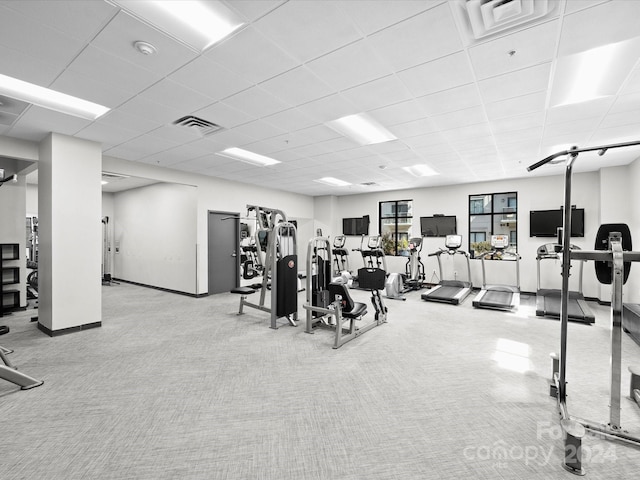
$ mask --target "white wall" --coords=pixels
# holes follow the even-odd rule
[[[197,187],[197,214],[196,223],[197,227],[196,246],[197,250],[198,294],[208,293],[208,272],[207,239],[208,211],[218,211],[237,212],[244,216],[248,204],[281,209],[286,213],[289,219],[295,219],[298,223],[298,251],[302,256],[299,261],[300,270],[305,263],[307,240],[314,235],[314,206],[313,197],[268,189],[175,170],[108,157],[103,157],[103,170],[166,182],[174,182]]]
[[[129,281],[191,294],[196,294],[196,215],[197,193],[196,187],[176,184],[159,183],[113,194],[114,203],[113,214],[110,222],[113,233],[114,259],[112,276]]]
[[[529,237],[529,210],[558,209],[564,203],[564,180],[562,176],[545,176],[499,181],[345,196],[339,197],[336,211],[339,217],[333,221],[334,230],[324,233],[331,235],[341,234],[341,218],[371,215],[370,234],[378,234],[378,201],[413,199],[413,214],[414,222],[411,232],[412,236],[420,236],[419,217],[437,214],[456,215],[458,233],[463,236],[463,249],[467,250],[468,236],[468,195],[517,191],[518,195],[518,250],[521,256],[521,287],[523,291],[536,292],[536,251],[539,246],[556,240]],[[585,238],[574,238],[572,242],[582,248],[591,248],[600,220],[599,194],[600,188],[600,176],[598,172],[574,174],[572,203],[585,210]],[[435,251],[444,246],[443,238],[425,238],[422,259],[426,267],[427,281],[438,267],[435,257],[427,257],[427,253]],[[555,288],[560,286],[560,265],[554,266],[552,260],[542,264],[542,287]],[[495,263],[487,265],[487,280],[498,284],[500,278],[513,278],[516,274],[506,270],[512,265]],[[597,297],[600,291],[597,282],[585,267],[583,291],[587,297]],[[387,257],[387,265],[390,272],[405,272],[406,257]],[[480,287],[482,282],[481,264],[479,260],[472,260],[472,280],[475,287]],[[328,205],[316,201],[316,217],[326,217]],[[348,237],[346,248],[351,249],[359,247],[360,241],[359,237]],[[362,259],[352,252],[351,266],[354,270],[362,266]],[[455,268],[460,278],[464,278],[464,264],[456,264]],[[504,273],[496,269],[505,269]]]

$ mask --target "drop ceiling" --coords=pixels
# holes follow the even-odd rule
[[[495,180],[560,173],[562,166],[550,166],[528,174],[526,167],[549,154],[576,145],[583,147],[640,139],[640,66],[636,64],[615,95],[579,104],[550,108],[548,102],[558,57],[640,36],[640,1],[522,0],[516,3],[548,4],[545,15],[495,33],[474,36],[466,0],[391,1],[237,0],[223,2],[247,23],[231,36],[201,53],[131,16],[111,2],[96,0],[0,1],[0,73],[108,106],[112,111],[93,122],[0,97],[0,135],[38,142],[51,131],[101,143],[106,156],[309,195],[339,195]],[[346,115],[365,112],[388,129],[399,139],[362,147],[324,124]],[[628,164],[640,156],[638,148],[612,150],[603,157],[585,154],[576,165],[576,171],[596,170],[604,166]],[[238,147],[282,161],[275,166],[257,167],[215,154],[229,147]],[[172,123],[189,115],[221,127],[212,133]],[[424,163],[439,173],[434,177],[415,178],[401,168]],[[353,184],[348,187],[331,187],[313,181],[322,177],[335,177]],[[139,40],[156,46],[156,55],[142,55],[132,45]]]

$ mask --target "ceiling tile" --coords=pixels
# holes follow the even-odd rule
[[[286,101],[293,106],[297,106],[333,93],[333,89],[324,82],[317,78],[310,70],[305,67],[299,67],[264,82],[259,86],[277,97]]]
[[[536,113],[514,116],[495,120],[490,122],[491,128],[494,133],[502,133],[511,131],[543,126],[545,122],[545,113],[541,111]]]
[[[166,78],[150,86],[137,97],[153,102],[157,103],[181,112],[183,116],[206,107],[215,102],[212,99],[179,84]]]
[[[184,110],[180,109],[150,100],[141,96],[137,96],[128,101],[121,106],[119,110],[130,115],[143,117],[154,122],[156,126],[172,123],[186,114]]]
[[[0,6],[0,44],[9,49],[15,50],[25,54],[30,58],[35,58],[48,64],[63,68],[83,49],[83,43],[79,40],[48,26],[35,22],[29,17],[10,9]]]
[[[335,94],[315,100],[299,106],[299,110],[320,123],[324,123],[348,115],[356,113],[360,113],[358,109],[340,94]]]
[[[219,102],[194,112],[196,116],[205,120],[212,122],[225,128],[230,129],[236,126],[255,120],[253,116],[227,105],[223,102]]]
[[[488,119],[493,120],[523,114],[531,113],[545,110],[547,91],[542,91],[530,94],[514,97],[504,100],[484,104]]]
[[[398,71],[440,58],[462,50],[462,44],[449,6],[444,3],[415,16],[389,27],[368,37],[373,47],[382,59]]]
[[[469,63],[467,55],[463,52],[460,52],[402,71],[397,74],[414,96],[419,97],[474,82],[474,76]]]
[[[220,100],[251,87],[252,84],[226,68],[204,57],[199,57],[171,74],[168,78],[184,86],[199,92],[215,100]]]
[[[260,120],[256,120],[236,127],[232,131],[243,134],[255,140],[262,140],[284,134],[285,130],[276,127]]]
[[[42,86],[48,87],[51,83],[63,70],[66,65],[61,64],[56,66],[40,59],[25,54],[25,53],[0,45],[0,57],[2,60],[2,74]]]
[[[347,99],[362,112],[398,103],[412,98],[412,95],[406,87],[398,78],[396,75],[388,75],[388,76],[342,91],[341,95]]]
[[[112,108],[118,107],[132,97],[132,93],[122,89],[115,85],[109,83],[105,83],[76,72],[65,70],[49,87],[57,91]]]
[[[247,27],[228,39],[214,46],[205,53],[206,58],[214,61],[240,76],[244,81],[256,84],[299,66],[300,62],[288,54],[252,27]],[[241,56],[237,52],[242,52]]]
[[[624,0],[614,0],[610,2],[594,6],[565,16],[557,55],[561,57],[587,50],[600,46],[625,40],[638,36],[637,25],[637,20],[640,16],[640,2]]]
[[[265,117],[264,116],[263,120],[279,128],[281,128],[287,131],[293,131],[315,125],[317,121],[307,114],[296,108],[291,108]]]
[[[283,4],[287,0],[225,0],[225,4],[230,8],[238,12],[241,16],[249,21],[254,21]]]
[[[438,115],[430,117],[434,125],[440,130],[446,130],[455,129],[477,124],[483,123],[487,121],[486,115],[482,106],[477,106],[465,109]]]
[[[362,37],[356,27],[342,11],[339,7],[339,2],[319,2],[293,1],[284,4],[256,22],[255,27],[301,63],[304,63],[357,40]]]
[[[374,49],[367,41],[363,39],[336,50],[306,64],[308,68],[332,87],[337,90],[343,90],[383,77],[388,74],[388,66],[379,59]]]
[[[66,35],[84,41],[91,40],[103,26],[111,18],[117,13],[118,9],[107,2],[101,2],[69,0],[57,0],[53,2],[49,0],[30,0],[28,1],[16,1],[4,2],[6,7],[21,13],[29,18],[29,20],[38,22],[43,26],[51,27]]]
[[[482,97],[487,103],[500,101],[533,93],[547,90],[551,68],[551,63],[547,63],[483,80],[478,83]]]
[[[93,46],[133,64],[162,76],[166,76],[197,56],[195,52],[181,43],[140,21],[121,10],[109,23],[91,42]],[[157,50],[156,54],[146,55],[139,52],[134,46],[135,41],[142,41],[152,44]]]
[[[224,101],[225,104],[242,111],[256,118],[260,118],[280,112],[292,107],[283,101],[267,92],[259,87],[253,87],[226,98]]]
[[[481,105],[482,101],[477,87],[474,83],[465,85],[436,93],[416,98],[416,102],[422,107],[424,111],[430,115],[435,115],[454,111]]]
[[[362,32],[368,35],[400,22],[408,18],[416,15],[429,8],[435,7],[439,3],[443,3],[433,0],[426,2],[417,2],[414,0],[361,0],[357,1],[349,1],[341,3],[341,7],[352,19]]]
[[[404,139],[428,133],[435,132],[437,129],[433,122],[430,118],[422,118],[420,119],[394,125],[389,127],[390,131],[399,138]]]
[[[554,20],[474,46],[469,49],[469,55],[475,72],[478,79],[483,79],[518,70],[553,60],[557,47],[559,27],[559,20]]]
[[[409,122],[424,118],[428,115],[413,101],[405,101],[370,111],[369,114],[384,126],[388,127],[391,126]]]
[[[74,60],[69,67],[70,70],[84,75],[97,81],[108,83],[131,93],[137,93],[161,79],[161,75],[140,67],[123,59],[105,52],[93,46],[87,46]]]

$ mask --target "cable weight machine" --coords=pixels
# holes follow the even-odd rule
[[[259,291],[252,287],[236,287],[230,291],[241,295],[238,315],[243,314],[244,306],[250,307],[270,313],[270,328],[278,329],[278,318],[285,317],[291,326],[297,326],[297,306],[298,266],[296,236],[296,228],[294,224],[288,221],[286,215],[282,210],[252,205],[247,205],[247,216],[254,212],[257,224],[256,238],[262,231],[266,236],[266,245],[259,302],[258,304],[247,301],[248,296]],[[269,305],[265,305],[268,296]]]
[[[564,441],[564,457],[563,468],[576,475],[585,475],[582,461],[582,440],[587,430],[606,437],[640,447],[640,439],[623,429],[621,425],[621,384],[623,285],[626,281],[632,262],[640,262],[640,252],[624,250],[631,247],[631,238],[629,228],[623,224],[606,224],[600,226],[593,251],[571,249],[571,195],[573,166],[580,153],[595,151],[601,156],[611,149],[628,147],[640,145],[640,141],[635,141],[596,147],[581,148],[573,147],[569,150],[556,153],[528,167],[527,171],[532,171],[560,157],[566,156],[564,198],[563,226],[558,233],[558,248],[562,253],[562,281],[560,315],[560,353],[551,355],[553,360],[552,380],[550,395],[556,397],[558,410]],[[566,379],[567,361],[567,343],[569,312],[569,279],[572,260],[595,260],[596,275],[600,283],[611,285],[611,334],[610,357],[609,420],[607,424],[577,418],[569,415],[567,404],[567,383]],[[632,400],[635,395],[634,384],[634,368],[629,368],[632,372],[631,388]]]

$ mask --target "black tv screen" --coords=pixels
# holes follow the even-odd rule
[[[557,227],[562,227],[563,221],[563,209],[547,210],[530,211],[530,237],[557,237]],[[573,208],[571,212],[571,237],[584,237],[584,209]]]
[[[360,236],[369,234],[369,225],[370,221],[368,215],[362,217],[348,218],[343,218],[343,235],[355,235]]]
[[[435,215],[437,216],[424,217],[420,217],[421,236],[426,237],[444,237],[448,235],[453,235],[457,234],[457,229],[456,216],[445,216]]]

